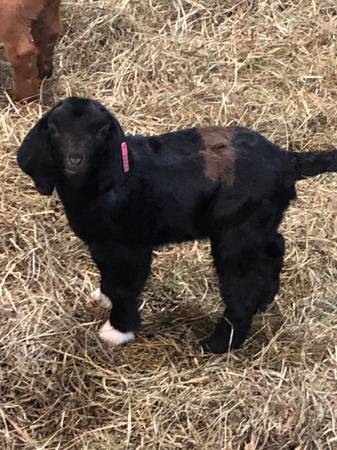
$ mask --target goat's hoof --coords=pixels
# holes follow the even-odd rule
[[[15,93],[14,97],[13,95],[14,100],[22,105],[25,105],[37,100],[39,96],[38,93],[25,94],[21,93]]]
[[[104,294],[101,292],[100,288],[99,288],[92,292],[91,296],[94,301],[99,303],[101,307],[110,308],[112,305],[110,299]]]
[[[209,353],[220,354],[228,352],[230,349],[228,342],[221,341],[213,338],[212,336],[209,337],[201,341],[200,344],[205,353]]]
[[[125,344],[133,340],[134,340],[135,336],[133,332],[122,332],[112,327],[109,320],[104,323],[104,325],[100,328],[99,332],[99,336],[101,340],[113,346],[117,346]]]
[[[50,63],[46,63],[42,64],[39,64],[39,68],[38,66],[39,72],[39,77],[42,81],[45,77],[46,78],[48,79],[52,77],[53,71],[53,65]]]
[[[225,353],[240,347],[243,341],[244,340],[239,340],[235,337],[231,336],[230,329],[229,332],[219,333],[219,327],[209,336],[203,340],[200,343],[204,351],[208,353],[220,354]]]

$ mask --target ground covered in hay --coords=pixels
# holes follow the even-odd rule
[[[337,303],[336,299],[337,253],[337,176],[327,175],[299,183],[299,200],[290,209],[282,227],[287,239],[287,253],[280,294],[265,314],[256,317],[250,338],[241,350],[222,356],[203,355],[197,341],[209,332],[221,310],[207,242],[168,247],[156,254],[152,276],[143,295],[142,311],[144,323],[137,340],[127,347],[111,350],[97,339],[97,330],[107,313],[91,302],[90,293],[98,284],[98,274],[81,242],[69,230],[58,198],[40,198],[15,164],[15,151],[22,137],[48,107],[70,93],[98,98],[116,114],[128,132],[156,133],[199,124],[240,124],[256,128],[277,143],[291,150],[319,149],[337,144],[337,9],[335,0],[268,1],[174,0],[66,0],[63,7],[64,34],[55,54],[55,78],[44,84],[40,102],[22,106],[13,104],[3,88],[11,89],[10,69],[0,48],[0,273],[0,449],[171,450],[175,449],[222,450],[337,449]]]

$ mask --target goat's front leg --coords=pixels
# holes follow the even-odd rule
[[[35,42],[39,50],[37,65],[38,65],[39,75],[41,79],[51,76],[53,71],[53,55],[56,42],[61,32],[60,13],[59,11],[60,7],[60,0],[54,0],[47,4],[40,14],[37,20],[33,22],[32,31]]]
[[[17,34],[13,32],[10,39],[4,41],[5,53],[8,59],[12,64],[14,70],[15,84],[15,99],[20,100],[35,97],[38,92],[40,80],[39,79],[37,65],[37,59],[38,51],[36,47],[32,36],[28,28],[27,28],[24,33]],[[19,26],[18,29],[22,29]]]
[[[114,346],[126,343],[134,338],[134,333],[140,324],[140,314],[138,310],[138,298],[143,288],[150,271],[152,250],[151,248],[132,248],[126,245],[116,244],[96,243],[90,246],[91,253],[101,273],[101,292],[105,298],[111,300],[112,308],[110,318],[100,329],[99,335],[102,340]]]

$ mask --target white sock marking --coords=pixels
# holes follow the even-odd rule
[[[106,295],[101,292],[100,288],[99,288],[92,292],[91,296],[93,300],[100,303],[100,306],[104,307],[109,308],[112,306],[110,299]]]
[[[113,346],[118,346],[124,344],[134,339],[135,337],[134,333],[132,332],[128,332],[124,333],[112,327],[109,320],[104,323],[104,325],[100,328],[99,332],[99,336],[101,340],[108,343]]]

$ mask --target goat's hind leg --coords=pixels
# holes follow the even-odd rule
[[[12,64],[14,70],[15,84],[15,96],[17,100],[20,100],[33,97],[37,95],[40,81],[38,76],[37,59],[38,51],[36,47],[32,36],[28,28],[18,26],[18,33],[13,32],[10,39],[4,41],[5,51],[7,58]]]
[[[267,243],[252,244],[243,250],[229,252],[228,249],[233,249],[233,245],[227,244],[226,240],[212,239],[212,252],[216,269],[218,275],[221,294],[226,307],[224,314],[216,326],[214,331],[202,344],[205,350],[217,353],[222,353],[240,347],[247,337],[253,316],[260,309],[264,309],[273,299],[279,288],[279,276],[282,265],[284,250],[284,242],[282,236],[276,233]]]
[[[265,311],[268,305],[273,301],[275,296],[278,292],[280,284],[280,274],[282,269],[285,250],[285,242],[283,236],[276,232],[269,240],[263,248],[260,259],[260,275],[259,277],[263,283],[262,290],[260,296],[257,300],[256,303],[258,310]]]
[[[59,9],[60,3],[58,0],[50,3],[42,10],[37,20],[33,23],[32,32],[37,46],[39,50],[38,60],[37,62],[40,79],[51,77],[53,70],[53,55],[56,42],[61,32],[60,14]]]

